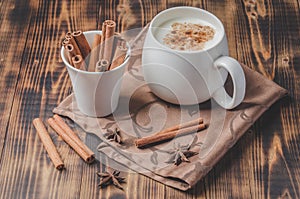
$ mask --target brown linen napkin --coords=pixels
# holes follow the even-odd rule
[[[79,111],[77,107],[75,98],[73,94],[69,96],[54,109],[53,112],[70,118],[86,131],[95,134],[103,141],[98,147],[99,152],[135,171],[141,173],[167,185],[183,190],[189,189],[208,172],[237,141],[246,131],[271,105],[283,96],[287,94],[287,91],[258,73],[244,66],[243,67],[246,79],[246,95],[243,103],[233,110],[226,110],[217,105],[213,100],[198,105],[190,106],[183,106],[173,105],[163,101],[152,94],[149,88],[144,81],[141,71],[141,51],[145,30],[145,28],[132,45],[132,56],[123,80],[119,104],[117,110],[110,116],[103,118],[94,118],[86,116]],[[208,125],[207,129],[174,139],[170,141],[144,149],[138,149],[134,144],[134,139],[138,137],[143,137],[152,134],[170,126],[195,119],[201,116]],[[189,158],[190,162],[184,162],[177,166],[173,164],[169,161],[172,156],[171,152],[179,146],[183,146],[189,144],[190,150],[199,153],[199,154]],[[104,133],[115,130],[115,128],[119,128],[123,143],[119,144],[114,142],[110,142],[104,137]],[[230,90],[231,85],[228,80],[226,87]]]

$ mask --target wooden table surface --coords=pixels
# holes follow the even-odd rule
[[[146,198],[300,198],[300,192],[300,129],[300,105],[300,18],[299,9],[300,5],[298,0],[280,1],[263,0],[219,1],[140,0],[100,1],[93,0],[85,1],[41,1],[1,0],[0,5],[0,95],[0,170],[0,198]],[[69,30],[90,30],[99,28],[104,19],[114,19],[117,23],[117,30],[122,31],[145,26],[160,10],[181,5],[186,5],[198,7],[208,10],[221,19],[226,29],[231,56],[244,63],[289,90],[289,96],[279,101],[264,114],[212,170],[205,178],[197,183],[191,190],[184,192],[166,186],[142,175],[130,172],[121,172],[126,178],[123,191],[112,186],[104,189],[98,187],[99,179],[95,173],[103,167],[101,160],[89,166],[52,131],[51,136],[68,169],[61,172],[55,169],[46,153],[32,124],[33,118],[39,117],[45,120],[51,116],[54,107],[72,92],[71,82],[60,57],[60,48],[63,35]],[[94,150],[99,141],[95,136],[83,133],[76,128],[88,146]],[[74,127],[74,123],[68,122]]]

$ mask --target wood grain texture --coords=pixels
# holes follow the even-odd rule
[[[13,2],[5,1],[6,2],[1,2],[0,7],[1,16],[0,21],[0,42],[1,46],[0,51],[0,69],[1,75],[0,79],[1,83],[0,88],[1,93],[0,104],[0,109],[1,113],[5,113],[0,115],[0,127],[1,131],[0,138],[0,155],[3,149],[11,112],[13,99],[14,99],[16,83],[17,83],[22,60],[22,56],[24,48],[26,41],[26,33],[28,29],[30,20],[34,11],[34,10],[24,3]],[[25,17],[21,17],[18,13],[24,13],[27,9]],[[25,32],[25,35],[19,35],[20,32]],[[20,25],[15,21],[19,21],[22,23]]]
[[[231,0],[219,1],[148,0],[76,1],[36,1],[5,0],[0,2],[0,73],[0,112],[0,188],[0,198],[300,198],[300,192],[300,124],[300,42],[299,38],[300,30],[299,2],[295,0],[286,1],[250,0],[235,1]],[[54,168],[31,123],[33,118],[39,117],[45,120],[52,115],[52,109],[72,91],[70,80],[60,57],[60,44],[66,32],[80,29],[84,31],[99,28],[104,20],[113,18],[117,23],[117,32],[145,26],[160,10],[181,5],[195,6],[208,10],[217,16],[224,24],[228,39],[230,55],[289,90],[289,96],[277,103],[259,119],[241,139],[209,173],[190,190],[183,192],[166,186],[142,175],[126,170],[121,173],[127,179],[123,191],[112,186],[104,189],[97,187],[100,181],[95,172],[105,170],[106,158],[97,153],[97,162],[91,165],[85,164],[77,154],[55,134],[51,128],[48,129],[67,169],[61,172]],[[93,135],[87,134],[69,120],[68,123],[95,152],[100,140]]]

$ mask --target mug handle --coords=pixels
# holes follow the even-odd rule
[[[223,68],[228,71],[232,79],[233,83],[233,95],[231,98],[228,94],[223,86],[219,88],[212,94],[212,98],[221,106],[226,109],[232,109],[239,105],[243,100],[245,95],[245,91],[246,83],[245,76],[242,68],[238,61],[230,57],[226,56],[223,56],[214,61],[214,66],[218,68],[218,69]]]

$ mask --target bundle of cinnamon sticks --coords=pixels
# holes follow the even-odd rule
[[[75,68],[83,70],[87,70],[87,60],[89,55],[91,51],[91,49],[82,31],[80,29],[79,31],[69,32],[66,33],[65,38],[62,43],[64,47],[68,54],[68,59],[69,63],[75,67]]]
[[[151,145],[160,143],[164,141],[170,140],[176,137],[177,136],[181,136],[196,132],[197,132],[206,128],[206,126],[203,122],[203,118],[197,118],[197,119],[178,125],[176,125],[156,133],[150,136],[141,138],[135,140],[135,145],[139,148],[144,148]]]
[[[78,69],[85,70],[92,72],[103,72],[111,70],[122,64],[126,58],[126,54],[128,50],[126,42],[120,35],[120,34],[115,32],[116,27],[116,23],[112,20],[105,20],[102,25],[102,34],[95,34],[93,41],[92,46],[90,47],[85,37],[81,31],[69,32],[65,35],[65,38],[62,43],[65,49],[68,53],[68,57],[69,63]]]
[[[72,147],[77,154],[86,162],[88,163],[92,163],[95,159],[95,155],[80,139],[76,134],[64,121],[60,116],[54,114],[53,118],[48,118],[48,123],[55,131],[68,145]],[[47,130],[44,124],[40,118],[35,118],[33,121],[33,125],[34,125],[41,140],[50,158],[55,166],[58,170],[62,170],[64,168],[64,164]]]

